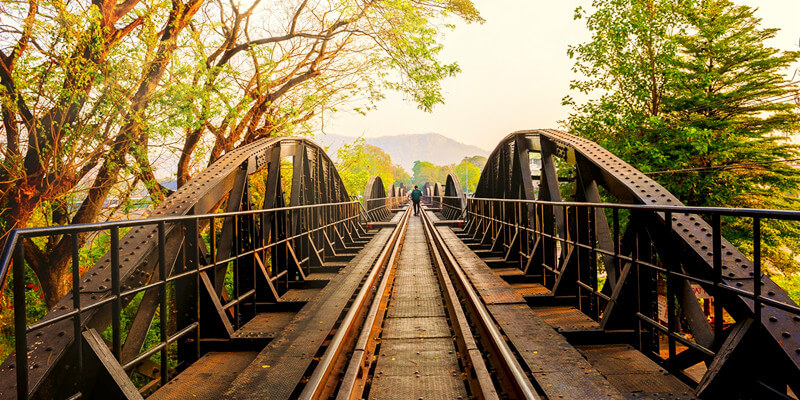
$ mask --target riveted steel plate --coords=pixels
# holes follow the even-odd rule
[[[286,292],[281,296],[280,300],[286,302],[306,302],[311,300],[318,296],[322,288],[304,288],[302,289],[291,289]]]
[[[694,393],[691,388],[670,374],[649,358],[629,345],[623,344],[611,344],[607,345],[582,345],[576,347],[599,372],[604,375],[615,388],[624,393],[644,393],[657,394],[664,398],[668,398],[672,395],[687,396],[693,397]]]
[[[599,324],[577,309],[571,306],[544,306],[542,307],[534,307],[533,310],[546,322],[554,328],[561,332],[567,332],[599,329]]]
[[[187,399],[214,400],[219,399],[230,384],[241,371],[254,360],[257,352],[212,352],[205,355],[175,378],[159,389],[148,398],[158,400]]]
[[[400,339],[384,340],[381,344],[371,388],[367,398],[374,399],[455,399],[459,397],[466,398],[466,388],[460,372],[454,342],[451,338],[440,338],[436,339]]]
[[[259,313],[233,334],[231,338],[241,338],[245,339],[258,338],[273,338],[290,323],[297,313],[290,311],[285,312]]]
[[[552,292],[544,286],[538,283],[511,283],[510,285],[516,292],[524,298],[531,297],[545,296],[552,295]]]
[[[388,339],[435,338],[451,337],[452,333],[446,319],[442,317],[409,317],[405,318],[386,318],[381,335],[382,340]]]
[[[680,201],[654,180],[637,170],[594,142],[561,131],[548,129],[516,132],[504,138],[504,143],[518,135],[525,135],[530,149],[539,149],[541,140],[534,140],[537,136],[553,143],[561,157],[574,164],[581,157],[601,170],[602,180],[608,185],[616,188],[614,195],[624,202],[663,206],[683,206]],[[697,215],[688,213],[674,213],[671,222],[677,240],[673,241],[676,248],[670,250],[680,253],[685,263],[696,268],[696,272],[710,277],[713,270],[713,258],[712,227]],[[796,318],[792,313],[765,305],[761,315],[761,323],[769,333],[776,345],[780,347],[787,358],[800,370],[800,318]],[[753,262],[723,237],[721,243],[722,280],[725,284],[752,292]],[[732,300],[725,303],[725,309],[738,319],[753,315],[753,301],[746,298],[733,296]],[[773,300],[789,304],[794,304],[788,294],[767,276],[762,275],[762,293],[766,293]],[[663,221],[665,217],[664,212],[654,213],[656,219]]]

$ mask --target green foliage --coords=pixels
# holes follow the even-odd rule
[[[421,161],[417,160],[414,164],[412,171],[413,174],[412,183],[422,188],[425,183],[428,182],[432,184],[437,183],[444,183],[448,173],[452,172],[452,167],[448,166],[439,166],[427,161]]]
[[[575,107],[566,124],[572,133],[594,140],[640,170],[648,173],[688,205],[794,209],[800,208],[797,198],[800,172],[794,165],[777,161],[800,156],[798,149],[783,135],[798,131],[800,117],[792,104],[769,101],[789,93],[782,71],[800,57],[799,52],[781,52],[765,45],[765,41],[775,36],[776,30],[761,28],[752,8],[737,5],[727,0],[594,0],[594,14],[585,16],[582,9],[576,10],[576,18],[585,18],[592,37],[589,42],[569,48],[569,55],[576,60],[574,70],[587,78],[571,82],[571,88],[594,97],[584,104],[577,104],[568,96],[563,103]],[[789,223],[764,221],[764,255],[772,267],[788,271],[798,267],[793,255],[800,250],[800,228]],[[747,253],[752,231],[749,221],[725,220],[725,236]],[[736,166],[754,163],[749,167]]]
[[[367,144],[363,138],[358,138],[355,142],[343,145],[338,151],[336,164],[339,174],[343,181],[349,195],[362,195],[369,178],[378,175],[386,186],[387,194],[391,193],[387,190],[395,182],[408,182],[409,178],[408,174],[403,170],[401,166],[392,164],[390,156],[378,147]]]
[[[474,193],[475,190],[480,177],[481,168],[477,166],[466,158],[461,163],[455,166],[453,170],[461,185],[464,193]],[[485,164],[485,157],[484,160],[483,164]]]
[[[482,170],[485,165],[487,161],[487,158],[483,156],[477,155],[476,156],[466,157],[461,161],[463,162],[467,162],[473,165],[479,169],[480,170]]]
[[[446,184],[447,174],[454,173],[459,180],[464,192],[473,193],[479,180],[481,171],[486,162],[486,158],[482,156],[475,156],[471,157],[466,157],[458,164],[454,164],[443,166],[439,166],[427,161],[416,161],[412,170],[413,174],[412,183],[421,187],[427,182],[433,184],[435,183]]]
[[[443,64],[436,58],[443,47],[438,41],[439,30],[431,21],[436,15],[436,8],[443,9],[448,13],[454,13],[468,22],[483,21],[471,1],[464,0],[434,1],[435,7],[431,8],[420,7],[418,2],[410,0],[391,0],[385,2],[382,17],[391,22],[392,26],[386,38],[386,53],[381,58],[383,63],[393,70],[401,71],[401,80],[387,80],[387,86],[406,95],[408,99],[416,102],[420,109],[430,112],[433,106],[444,102],[440,84],[441,80],[455,75],[461,71],[457,63]]]

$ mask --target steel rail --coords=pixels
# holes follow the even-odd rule
[[[443,293],[451,315],[451,325],[458,336],[460,347],[467,361],[466,365],[472,368],[475,378],[470,380],[472,391],[480,399],[494,400],[499,398],[498,394],[481,352],[477,345],[470,327],[470,322],[466,316],[466,312],[457,293],[439,249],[434,242],[433,226],[427,218],[423,216],[423,226],[432,254],[432,260],[435,265],[440,282],[443,287]]]
[[[368,355],[370,340],[378,325],[383,298],[386,294],[388,285],[390,280],[396,259],[402,246],[402,240],[405,236],[408,224],[407,225],[409,212],[408,208],[402,225],[401,238],[393,249],[380,283],[373,298],[372,304],[366,318],[362,324],[363,328],[359,336],[348,366],[343,374],[342,383],[335,399],[340,400],[360,399],[363,392],[356,389],[358,373],[362,368],[362,364],[367,371],[371,364]]]
[[[380,254],[356,297],[351,304],[347,313],[338,327],[325,352],[312,373],[298,398],[304,400],[322,398],[327,384],[338,377],[332,373],[336,362],[345,350],[346,339],[357,329],[357,316],[363,312],[366,306],[367,298],[372,291],[379,272],[388,261],[394,249],[400,245],[400,233],[408,221],[410,210],[406,209],[405,213],[400,222],[394,229],[386,245]]]
[[[533,385],[506,341],[480,297],[472,286],[470,281],[463,271],[439,232],[435,228],[425,212],[423,210],[423,221],[431,228],[433,244],[439,248],[454,278],[456,283],[465,295],[465,300],[474,311],[475,323],[479,324],[488,334],[486,338],[493,349],[500,366],[509,377],[517,398],[533,399],[539,400],[540,398]]]

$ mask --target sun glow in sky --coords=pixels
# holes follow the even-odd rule
[[[487,22],[483,24],[460,25],[444,39],[443,61],[458,61],[463,72],[443,83],[445,105],[438,105],[431,114],[418,110],[414,104],[404,102],[400,95],[392,93],[366,116],[343,112],[325,120],[324,132],[344,135],[369,137],[402,134],[435,132],[457,140],[491,150],[502,137],[515,130],[559,127],[558,121],[565,119],[570,109],[561,105],[562,98],[569,93],[569,82],[574,76],[571,70],[573,63],[566,54],[567,47],[589,39],[583,20],[573,21],[574,9],[579,6],[586,8],[591,4],[590,0],[559,0],[544,2],[525,0],[473,0]],[[784,50],[797,50],[800,36],[800,0],[734,0],[738,3],[759,8],[756,15],[763,19],[762,26],[782,29],[769,45]],[[788,74],[800,66],[800,61]]]

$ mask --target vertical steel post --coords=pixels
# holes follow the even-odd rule
[[[164,221],[158,222],[158,260],[159,276],[162,283],[159,289],[159,314],[160,324],[159,328],[160,340],[164,343],[164,347],[160,350],[160,377],[162,386],[166,384],[168,377],[168,349],[169,347],[167,326],[168,328],[167,281],[166,252],[166,230]],[[213,218],[211,224],[212,242],[215,242],[213,237],[214,231]],[[212,263],[214,259],[214,254],[212,248]]]
[[[28,385],[27,332],[25,286],[25,266],[24,243],[24,237],[19,236],[17,241],[13,259],[14,295],[15,356],[16,360],[17,394],[18,399],[27,399],[29,390]]]
[[[712,295],[714,299],[714,350],[718,350],[721,347],[723,339],[723,319],[722,294],[720,289],[722,273],[722,260],[721,235],[720,214],[714,213],[711,218],[712,222],[713,274],[714,285],[712,289]]]
[[[760,324],[762,311],[761,290],[761,272],[762,268],[761,263],[761,219],[758,217],[754,217],[753,224],[753,285],[755,321],[759,322]]]
[[[667,330],[668,350],[670,359],[676,355],[676,343],[672,335],[675,330],[675,304],[674,270],[675,266],[671,259],[666,259],[664,262],[666,269],[666,290],[667,312]],[[666,241],[668,249],[672,249],[672,236],[673,232],[672,219],[672,215],[671,211],[665,211],[666,237]]]
[[[73,308],[78,312],[73,318],[73,332],[75,340],[75,350],[77,365],[77,373],[81,375],[83,368],[82,346],[84,341],[80,340],[81,334],[81,323],[80,286],[80,267],[78,233],[71,235],[72,243],[72,282]]]
[[[119,252],[120,248],[119,243],[119,227],[115,225],[111,229],[111,254],[110,258],[112,295],[113,296],[112,309],[112,351],[115,358],[120,362],[121,348],[121,307],[120,282],[119,269],[120,271]]]

